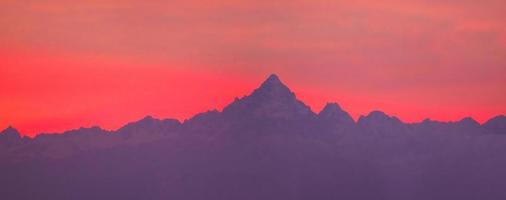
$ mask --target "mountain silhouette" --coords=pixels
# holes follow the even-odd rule
[[[177,120],[173,119],[166,119],[162,120],[156,119],[151,116],[146,116],[146,117],[138,121],[130,123],[122,127],[115,132],[122,137],[129,138],[134,137],[138,137],[138,139],[145,139],[155,137],[153,138],[164,136],[162,135],[154,135],[157,134],[164,134],[173,132],[177,132],[181,127],[181,123]]]
[[[498,116],[497,116],[487,121],[483,126],[487,129],[493,132],[500,133],[505,133],[506,135],[506,116],[502,115]]]
[[[252,94],[241,99],[237,99],[229,105],[223,109],[223,114],[230,117],[237,117],[241,118],[246,117],[252,118],[277,119],[288,119],[286,120],[302,119],[310,117],[314,117],[314,114],[309,107],[297,99],[294,93],[285,85],[280,80],[277,75],[270,75],[262,84],[259,88],[255,90]]]
[[[15,145],[21,142],[21,137],[19,132],[14,128],[10,126],[0,132],[0,146],[7,147],[11,147],[9,146]]]
[[[318,115],[318,118],[322,120],[327,120],[333,122],[337,125],[348,126],[352,125],[355,123],[351,116],[338,105],[340,104],[334,103],[327,103],[325,107],[322,109]]]
[[[306,199],[333,200],[337,199],[360,200],[372,199],[399,200],[452,199],[471,200],[478,199],[501,200],[506,199],[504,188],[506,184],[506,116],[500,115],[481,125],[470,117],[454,122],[439,122],[428,119],[418,123],[406,123],[381,111],[374,111],[356,121],[337,103],[328,103],[319,113],[315,113],[306,105],[275,75],[271,75],[249,95],[237,99],[220,111],[212,110],[198,114],[182,122],[172,119],[159,119],[149,116],[127,124],[117,130],[105,130],[99,127],[85,127],[60,133],[42,133],[33,138],[22,138],[16,129],[9,127],[0,133],[0,192],[2,199],[74,199],[125,199],[226,200],[230,199],[255,200]]]
[[[14,128],[11,126],[9,126],[1,132],[0,133],[0,138],[4,139],[5,140],[17,140],[21,139],[20,133]]]

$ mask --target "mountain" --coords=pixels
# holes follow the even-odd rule
[[[225,108],[224,107],[223,114],[229,118],[268,119],[272,119],[293,120],[311,118],[315,115],[308,106],[296,98],[295,94],[285,85],[281,81],[278,76],[273,74],[268,77],[266,81],[264,81],[258,89],[254,90],[252,94],[241,99],[237,99]]]
[[[483,124],[483,127],[490,131],[494,133],[499,133],[506,134],[506,116],[504,115],[499,115],[489,120]]]
[[[198,114],[182,122],[172,119],[159,119],[149,116],[127,124],[117,130],[105,130],[96,126],[66,131],[62,133],[41,134],[34,138],[21,138],[18,131],[10,127],[0,133],[0,190],[2,199],[71,199],[76,200],[99,199],[116,199],[233,200],[237,199],[248,200],[312,199],[327,200],[343,199],[354,200],[423,200],[427,199],[442,200],[450,199],[471,200],[478,199],[501,200],[506,199],[505,185],[506,175],[506,141],[505,116],[498,116],[481,125],[470,117],[454,122],[440,122],[427,119],[419,123],[406,123],[381,111],[373,111],[355,121],[338,103],[328,103],[317,115],[294,94],[276,75],[271,75],[251,94],[235,100],[221,111],[212,110]]]
[[[318,113],[317,118],[317,130],[313,130],[312,132],[318,132],[322,134],[327,133],[326,138],[328,140],[337,139],[334,137],[339,137],[344,135],[346,133],[352,132],[356,132],[357,125],[351,116],[345,111],[341,108],[339,104],[335,103],[327,103],[323,109]]]
[[[15,145],[21,142],[21,137],[19,132],[14,128],[10,126],[0,132],[0,146],[10,146]]]
[[[319,112],[318,117],[319,119],[323,121],[328,121],[326,122],[334,124],[337,126],[353,126],[355,123],[351,116],[345,111],[341,108],[339,104],[335,103],[327,103],[325,107]]]
[[[146,138],[155,139],[162,137],[167,136],[172,133],[178,132],[181,127],[181,123],[177,120],[173,119],[163,119],[165,120],[156,119],[151,116],[147,116],[142,119],[138,121],[130,123],[122,127],[115,132],[118,135],[126,139],[135,137],[139,139],[148,139]]]
[[[381,111],[372,111],[366,116],[360,116],[358,122],[358,126],[362,128],[365,131],[373,133],[393,134],[403,133],[407,131],[407,125],[400,121],[397,117],[393,116],[389,116]]]
[[[11,126],[7,127],[7,128],[0,132],[0,138],[4,140],[17,140],[21,139],[20,133],[14,128]]]

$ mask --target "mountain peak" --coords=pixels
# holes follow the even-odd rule
[[[376,110],[371,112],[366,116],[360,116],[358,123],[363,125],[367,124],[376,123],[387,123],[400,124],[402,123],[398,118],[394,116],[390,116],[385,113],[381,111]]]
[[[327,103],[323,109],[322,109],[320,113],[328,112],[343,111],[339,104],[334,102],[330,102],[328,103]]]
[[[254,91],[252,95],[254,95],[257,93],[264,93],[271,94],[286,95],[295,98],[295,96],[291,90],[282,82],[276,74],[271,74],[261,85],[259,88]]]
[[[139,135],[143,135],[144,136],[148,135],[163,134],[174,132],[179,128],[181,124],[178,120],[172,119],[165,119],[161,120],[154,117],[150,115],[148,115],[143,118],[135,122],[131,122],[118,129],[116,132],[117,133],[127,138],[132,137]]]
[[[264,82],[263,84],[267,84],[272,83],[277,84],[281,83],[281,80],[279,78],[276,74],[271,74]]]
[[[277,75],[272,74],[262,83],[260,87],[254,90],[250,95],[240,99],[237,99],[223,110],[226,115],[230,115],[239,116],[251,114],[253,116],[259,117],[278,118],[291,119],[310,115],[314,115],[308,106],[307,106],[296,98],[295,94],[281,81]]]
[[[381,118],[390,117],[385,113],[384,112],[377,110],[373,110],[375,111],[371,111],[368,115],[368,116],[376,118]]]
[[[21,138],[20,133],[16,130],[18,129],[16,129],[11,126],[8,127],[2,131],[0,133],[0,138],[18,139],[20,139]]]
[[[466,117],[462,119],[459,122],[459,123],[470,126],[479,126],[479,123],[477,121],[470,117]]]
[[[141,121],[151,121],[156,119],[154,117],[150,115],[146,115],[145,117],[140,120]]]
[[[146,116],[139,120],[135,122],[132,123],[146,125],[156,123],[160,121],[161,120],[157,119],[150,115],[146,115]]]
[[[339,104],[335,103],[327,103],[325,107],[322,109],[318,115],[319,119],[329,120],[339,124],[352,124],[356,123],[354,121],[348,113],[341,108]]]
[[[483,128],[484,126],[485,128],[496,132],[497,133],[506,133],[506,116],[504,115],[499,115],[490,119],[483,124]]]

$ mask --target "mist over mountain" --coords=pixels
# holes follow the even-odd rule
[[[448,199],[471,200],[479,199],[506,200],[506,116],[500,115],[481,125],[471,118],[465,118],[456,122],[439,122],[428,119],[418,123],[406,123],[381,111],[374,111],[356,121],[337,103],[328,103],[320,112],[315,113],[306,105],[275,75],[271,76],[249,95],[235,100],[221,111],[214,110],[201,113],[183,122],[173,119],[156,119],[150,116],[128,124],[115,131],[104,130],[99,127],[82,128],[58,134],[41,134],[34,138],[23,138],[15,128],[9,127],[0,133],[0,192],[4,199],[128,199],[224,200],[293,199],[402,200]]]

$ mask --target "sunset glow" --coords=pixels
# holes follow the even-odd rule
[[[314,112],[318,112],[328,102],[337,102],[355,118],[375,110],[381,110],[406,122],[416,122],[428,118],[444,121],[455,121],[470,116],[481,123],[496,115],[506,113],[506,4],[504,0],[430,2],[421,0],[401,1],[395,0],[381,1],[361,0],[355,2],[310,0],[286,1],[183,1],[179,2],[127,0],[83,1],[57,0],[24,2],[9,0],[0,2],[0,130],[12,124],[24,134],[32,136],[41,132],[58,132],[83,126],[98,125],[106,129],[116,129],[128,122],[150,115],[159,118],[176,118],[182,121],[200,112],[215,109],[221,109],[236,98],[249,94],[271,73],[276,73]]]

